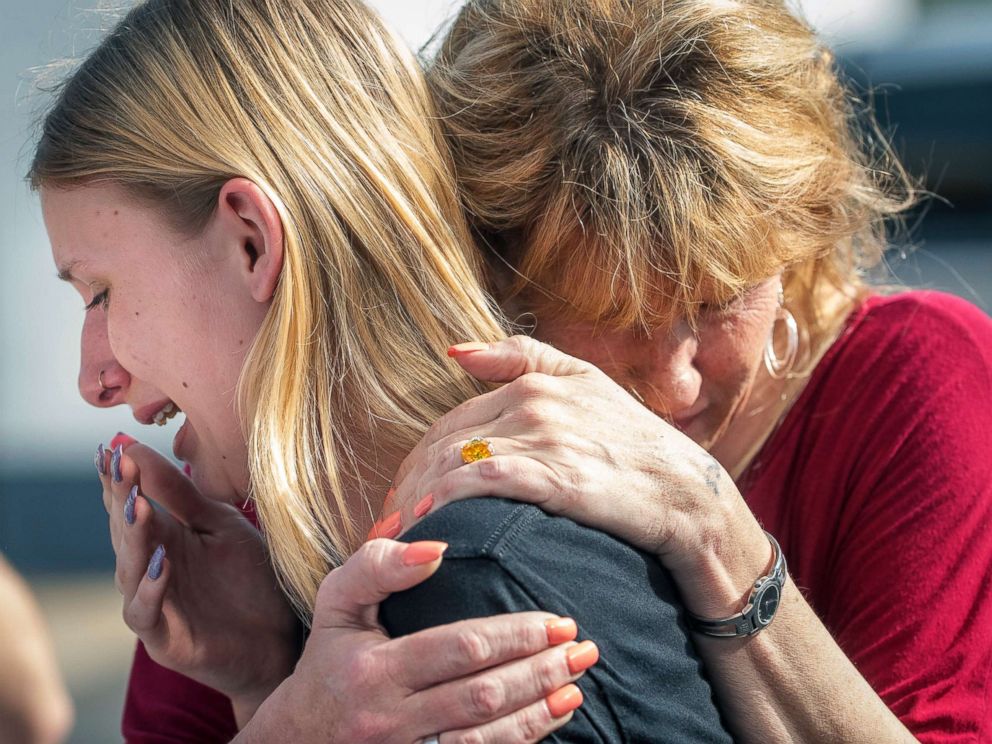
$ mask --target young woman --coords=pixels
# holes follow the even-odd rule
[[[633,740],[728,741],[682,621],[674,587],[660,563],[614,538],[505,500],[459,505],[427,517],[410,545],[377,538],[362,548],[364,559],[325,575],[361,546],[398,463],[442,413],[484,390],[446,356],[451,338],[502,338],[503,329],[482,288],[427,92],[413,58],[362,4],[343,0],[151,0],[134,8],[67,81],[47,117],[31,170],[59,273],[86,302],[80,376],[82,395],[96,406],[128,405],[145,425],[184,412],[173,452],[191,466],[191,481],[141,445],[98,450],[96,464],[105,490],[127,619],[156,659],[231,697],[244,741],[436,741]],[[128,740],[214,740],[231,734],[220,721],[156,717],[153,702],[146,728],[126,731]],[[479,622],[387,640],[376,619],[375,603],[436,573],[429,583],[390,600],[384,628],[399,635],[495,611],[528,610],[493,633]],[[275,587],[259,539],[233,505],[252,499],[280,582],[312,631],[298,664],[299,630]],[[463,456],[492,454],[483,441],[455,448]],[[457,637],[463,654],[431,653]],[[392,664],[396,657],[421,659],[416,667]],[[378,525],[374,532],[395,535],[394,525]]]

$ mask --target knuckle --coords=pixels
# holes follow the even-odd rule
[[[480,731],[476,729],[459,732],[452,737],[453,744],[489,744],[484,734]]]
[[[471,663],[480,668],[488,664],[493,657],[494,653],[493,647],[489,640],[478,631],[467,629],[458,635],[457,646],[459,653]]]
[[[483,460],[478,461],[475,465],[477,467],[479,476],[484,480],[496,480],[505,474],[506,468],[506,462],[498,458],[488,458]]]
[[[535,687],[542,694],[549,693],[561,686],[562,682],[570,676],[566,664],[562,655],[557,654],[552,657],[544,659],[537,663],[533,671]]]
[[[491,720],[502,710],[506,700],[506,691],[502,682],[498,679],[486,676],[470,680],[468,690],[470,711],[476,719],[483,722]]]
[[[545,705],[531,707],[517,713],[515,717],[515,726],[520,742],[536,742],[545,736],[550,722],[550,715]]]
[[[550,378],[546,375],[533,372],[522,375],[511,383],[514,388],[515,393],[523,400],[532,400],[536,398],[542,398],[550,392],[550,388],[549,384]]]

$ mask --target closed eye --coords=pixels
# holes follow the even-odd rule
[[[85,310],[88,311],[99,306],[106,308],[109,302],[109,290],[104,290],[93,297],[93,299],[85,306]]]

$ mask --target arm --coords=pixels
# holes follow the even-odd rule
[[[46,633],[43,619],[26,586],[0,555],[0,740],[17,744],[53,744],[64,740],[72,725],[72,706],[58,671],[51,643]]]
[[[656,554],[671,571],[690,611],[717,618],[737,612],[753,580],[766,572],[772,549],[730,477],[699,447],[638,404],[596,369],[528,339],[518,338],[457,358],[468,371],[483,379],[514,382],[461,406],[439,422],[398,474],[396,504],[403,509],[403,524],[413,524],[412,507],[427,492],[437,505],[490,492],[527,500],[605,530]],[[883,699],[848,657],[856,651],[853,645],[840,646],[791,582],[773,625],[748,641],[698,641],[729,725],[742,740],[857,740],[870,730],[874,741],[908,741],[911,734],[889,706],[897,707],[891,695]],[[948,719],[938,712],[905,717],[921,737],[972,725],[981,712],[984,680],[978,680],[977,704],[956,710],[959,717]],[[480,431],[497,439],[504,454],[463,467],[457,457],[459,444]],[[934,461],[932,446],[895,463],[945,477],[952,464]],[[915,579],[910,573],[893,571],[902,583],[877,583],[878,602],[896,606]],[[933,660],[929,647],[913,644],[910,632],[888,658]],[[811,532],[798,540],[831,539],[844,524],[809,525],[799,513],[794,518]],[[870,425],[856,418],[849,423],[860,437],[833,443],[856,451]],[[944,445],[971,450],[990,446],[979,425],[969,441]],[[973,395],[963,388],[967,406],[988,405],[988,390]],[[955,389],[963,376],[986,381],[987,377],[958,369],[944,389]],[[891,553],[860,554],[860,567],[891,559]],[[908,603],[920,623],[931,621],[928,605]],[[861,582],[856,564],[841,590]],[[857,640],[863,649],[873,646],[870,628]],[[903,502],[890,497],[889,525]],[[901,378],[914,383],[913,372],[902,369]],[[873,443],[866,440],[861,451],[872,451]],[[867,529],[876,531],[883,518]],[[835,494],[834,503],[848,502]]]

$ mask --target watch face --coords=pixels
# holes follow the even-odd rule
[[[780,589],[776,583],[768,583],[760,591],[756,601],[757,617],[756,619],[761,626],[767,625],[773,617],[779,604],[780,598]]]

